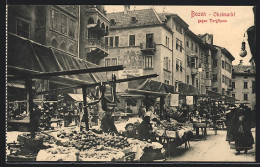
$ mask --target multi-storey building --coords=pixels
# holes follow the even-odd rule
[[[100,64],[102,66],[121,64],[125,66],[124,70],[116,73],[120,78],[124,78],[128,75],[137,76],[147,75],[156,73],[160,76],[151,79],[159,82],[172,85],[175,82],[172,69],[173,63],[173,42],[173,32],[169,26],[164,22],[160,18],[154,9],[147,9],[130,11],[129,6],[125,6],[124,12],[110,13],[106,14],[111,22],[109,35],[105,37],[105,44],[109,46],[109,56],[103,59]],[[128,88],[128,83],[120,83],[119,91],[123,92],[124,90]],[[137,106],[141,105],[141,100],[137,101]],[[182,46],[178,48],[184,52]],[[107,77],[111,77],[109,73]]]
[[[209,47],[214,48],[212,54],[213,52],[211,59],[212,57],[212,87],[212,91],[216,92],[222,95],[224,95],[231,96],[230,92],[231,88],[231,84],[232,66],[232,61],[235,59],[229,51],[223,47],[213,45],[213,35],[205,34],[204,35],[200,35],[200,37]]]
[[[252,66],[248,66],[242,65],[242,60],[241,60],[239,65],[237,65],[233,66],[232,73],[232,92],[231,90],[232,97],[236,98],[238,103],[244,103],[249,107],[252,109],[255,107],[256,103],[256,94],[255,75],[255,71],[254,71]]]
[[[176,92],[179,92],[179,84],[182,83],[186,83],[186,73],[186,62],[184,46],[186,29],[187,31],[188,27],[188,24],[180,18],[177,14],[167,13],[160,13],[159,15],[162,21],[166,23],[166,24],[173,32],[173,38],[171,39],[173,44],[172,50],[173,58],[172,62],[173,62],[172,66],[173,70],[173,81],[175,88]]]
[[[82,59],[92,62],[88,67],[97,67],[93,64],[99,64],[99,60],[108,55],[108,48],[103,44],[102,37],[108,34],[109,28],[109,22],[105,15],[104,6],[100,5],[87,5],[83,6],[75,5],[8,5],[8,33],[12,34],[16,34],[18,38],[22,37],[22,39],[26,38],[44,47],[49,47],[59,54],[65,54],[69,57],[71,56],[73,60],[78,61]],[[35,80],[40,86],[39,90],[46,90],[59,88],[65,86],[71,85],[73,83],[56,82],[45,80]],[[8,87],[8,92],[21,92],[20,95],[24,94],[24,85],[22,82],[18,82],[12,86]],[[65,60],[66,64],[64,70],[69,70],[70,62],[73,67],[73,63],[71,60]],[[39,55],[44,54],[39,51]],[[74,64],[81,64],[73,62]],[[9,42],[8,45],[12,45]],[[75,69],[74,65],[73,69]]]
[[[59,49],[68,53],[74,56],[78,56],[79,19],[79,6],[75,5],[14,5],[16,6],[10,5],[12,6],[8,6],[8,32],[10,32],[47,46],[50,46]]]
[[[79,50],[79,57],[95,64],[99,65],[99,61],[108,55],[108,46],[106,45],[103,37],[109,34],[109,23],[110,25],[108,18],[106,17],[106,13],[104,9],[104,5],[81,5],[80,8],[80,29]]]

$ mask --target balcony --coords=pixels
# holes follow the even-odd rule
[[[144,52],[148,52],[151,53],[152,51],[152,54],[155,50],[156,52],[156,43],[154,42],[146,43],[145,41],[144,43],[140,43],[140,50]]]
[[[195,76],[196,75],[198,74],[198,68],[196,67],[191,67],[191,75]]]
[[[101,58],[106,57],[108,54],[108,46],[101,42],[100,40],[96,39],[87,39],[85,47],[85,50],[87,54],[98,56]]]

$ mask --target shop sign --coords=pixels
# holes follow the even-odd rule
[[[143,76],[143,69],[125,69],[121,71],[119,71],[119,78],[127,78],[127,75],[131,75],[136,77],[139,76]]]
[[[179,104],[179,94],[171,94],[170,101],[170,106],[178,106]]]
[[[193,96],[186,96],[186,104],[189,105],[193,105]]]

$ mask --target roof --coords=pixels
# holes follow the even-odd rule
[[[67,71],[81,69],[85,69],[99,67],[96,65],[91,63],[73,56],[65,52],[52,48],[42,45],[30,40],[16,35],[8,32],[8,57],[7,63],[8,67],[13,67],[21,71],[26,71],[30,73],[50,72]],[[87,84],[105,81],[107,80],[104,74],[106,73],[82,73],[84,74],[72,75],[68,75],[48,78],[53,81],[57,81],[63,83],[67,83],[71,85],[74,84],[76,85],[85,83]],[[17,71],[8,70],[8,75],[17,75]]]
[[[240,75],[244,74],[248,74],[246,75],[250,74],[248,75],[253,74],[255,73],[255,72],[253,68],[253,66],[243,65],[234,65],[233,68],[232,74],[239,74],[237,75],[242,74]]]
[[[229,51],[225,48],[220,46],[209,44],[207,45],[211,45],[211,46],[219,48],[224,55],[232,61],[235,60],[235,59]]]
[[[171,17],[185,28],[187,29],[189,26],[183,19],[176,14],[174,13],[160,13],[158,14],[161,20],[164,21],[166,17],[167,16]]]
[[[162,22],[155,11],[153,10],[155,9],[142,9],[144,10],[140,10],[128,11],[125,15],[124,12],[107,13],[107,16],[109,20],[114,19],[116,23],[115,25],[111,25],[110,28],[110,29],[117,28],[123,28],[138,27],[143,26],[154,25],[163,24]],[[133,23],[131,21],[132,17],[136,17],[137,22]]]

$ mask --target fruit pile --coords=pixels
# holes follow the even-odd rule
[[[50,144],[54,144],[56,141],[56,139],[52,136],[42,133],[36,133],[35,140],[42,140],[44,142],[48,142]],[[23,133],[19,135],[18,134],[17,140],[22,143],[23,143],[25,139],[30,139],[31,137],[29,133]]]
[[[162,124],[162,126],[165,130],[172,131],[177,131],[183,129],[183,126],[179,124]]]
[[[102,150],[106,147],[111,147],[117,149],[123,149],[130,146],[130,144],[128,142],[126,137],[118,136],[104,135],[103,133],[102,135],[96,134],[90,131],[85,131],[79,132],[75,130],[71,131],[60,131],[57,135],[58,138],[65,139],[70,139],[64,142],[58,142],[55,144],[60,145],[66,147],[71,146],[76,148],[79,150],[87,150],[93,148]]]

